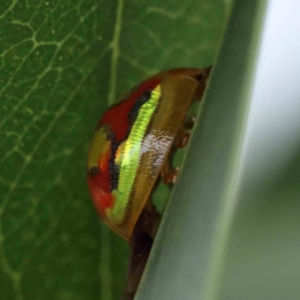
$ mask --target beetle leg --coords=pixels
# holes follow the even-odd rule
[[[193,127],[194,123],[194,120],[192,115],[190,116],[192,117],[187,120],[184,125],[179,131],[176,137],[176,139],[174,145],[175,145],[175,149],[178,148],[182,148],[186,146],[188,144],[191,134],[190,132]]]
[[[176,143],[176,148],[183,148],[187,145],[190,138],[190,134],[191,135],[189,132],[185,132],[183,133],[178,138],[178,139]]]
[[[179,173],[179,169],[178,167],[174,169],[171,165],[171,161],[169,156],[165,161],[162,166],[161,173],[161,178],[164,184],[173,184],[175,183]],[[179,131],[176,137],[174,144],[174,148],[176,149],[185,147],[188,143],[190,138],[191,133],[188,130],[190,126],[192,128],[194,123],[192,117],[190,122],[185,122],[184,124]]]
[[[211,71],[211,67],[208,68],[202,71],[204,72],[198,76],[197,80],[199,81],[199,85],[196,91],[195,98],[195,100],[200,101],[202,99],[205,89],[207,82],[209,76]]]
[[[188,131],[192,130],[194,125],[196,121],[196,115],[191,113],[191,114],[188,115],[187,119],[186,119],[184,124],[184,128]]]
[[[141,278],[154,240],[158,227],[160,220],[160,214],[156,210],[151,201],[145,207],[140,216],[131,236],[130,241],[130,256],[128,272],[127,277],[127,281],[126,290],[123,296],[123,300],[132,300],[138,287]]]
[[[163,183],[168,184],[174,184],[178,176],[179,170],[179,168],[177,168],[173,169],[170,163],[169,157],[168,159],[166,159],[162,166],[161,173],[161,178],[163,182]]]

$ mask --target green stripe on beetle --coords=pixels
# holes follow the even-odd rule
[[[116,203],[109,213],[109,218],[118,224],[122,223],[129,200],[130,194],[136,175],[141,153],[141,147],[146,131],[161,97],[161,87],[159,84],[151,93],[150,99],[140,108],[137,118],[131,130],[128,138],[125,143],[121,157],[121,162],[119,180],[118,190],[114,192],[116,199]]]

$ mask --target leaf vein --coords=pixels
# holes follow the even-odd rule
[[[118,0],[118,4],[117,8],[116,19],[113,38],[111,44],[112,53],[111,60],[111,66],[110,85],[109,87],[108,102],[110,106],[115,100],[117,84],[117,75],[118,61],[120,53],[120,44],[119,46],[120,40],[122,21],[122,16],[123,12],[124,0]]]

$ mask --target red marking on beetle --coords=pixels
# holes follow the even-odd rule
[[[146,81],[141,84],[135,92],[130,95],[128,99],[117,104],[107,111],[103,116],[99,122],[99,125],[104,124],[110,124],[110,129],[114,134],[117,142],[121,142],[125,139],[129,129],[130,123],[128,117],[128,115],[136,101],[146,90],[152,90],[160,83],[160,79],[152,79],[154,80]]]
[[[105,124],[110,124],[110,130],[113,133],[115,140],[119,143],[123,141],[128,133],[129,127],[131,124],[128,115],[136,101],[139,99],[146,90],[153,90],[161,81],[157,79],[144,82],[139,86],[137,90],[130,95],[128,99],[122,101],[114,106],[105,113],[97,125],[102,126]],[[88,176],[88,183],[95,206],[100,214],[105,214],[105,210],[113,206],[114,204],[114,198],[111,192],[111,185],[110,181],[111,179],[109,167],[109,162],[111,154],[111,148],[105,153],[101,153],[98,161],[99,173],[92,176]]]
[[[113,206],[114,202],[113,196],[111,194],[110,187],[110,183],[109,164],[110,150],[105,153],[102,153],[99,158],[98,163],[99,171],[97,175],[88,176],[88,183],[92,196],[95,205],[98,211],[101,210],[100,213],[104,214],[106,209]]]
[[[103,187],[105,186],[104,181],[101,175],[95,175],[97,176],[89,177],[88,179],[88,183],[92,197],[95,206],[97,210],[100,215],[104,215],[106,209],[112,207],[114,203],[114,198],[112,194],[110,192],[108,193],[105,192],[106,189]],[[108,181],[108,185],[109,187],[109,183]]]

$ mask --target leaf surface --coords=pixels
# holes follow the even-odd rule
[[[69,1],[5,0],[0,7],[0,171],[0,268],[1,298],[6,300],[49,299],[101,299],[106,300],[119,299],[123,288],[128,254],[127,244],[104,227],[99,226],[99,221],[90,201],[86,186],[85,169],[87,148],[96,122],[106,107],[140,80],[164,69],[186,66],[203,67],[211,64],[221,36],[227,7],[225,1],[210,1],[131,1],[75,0]]]

